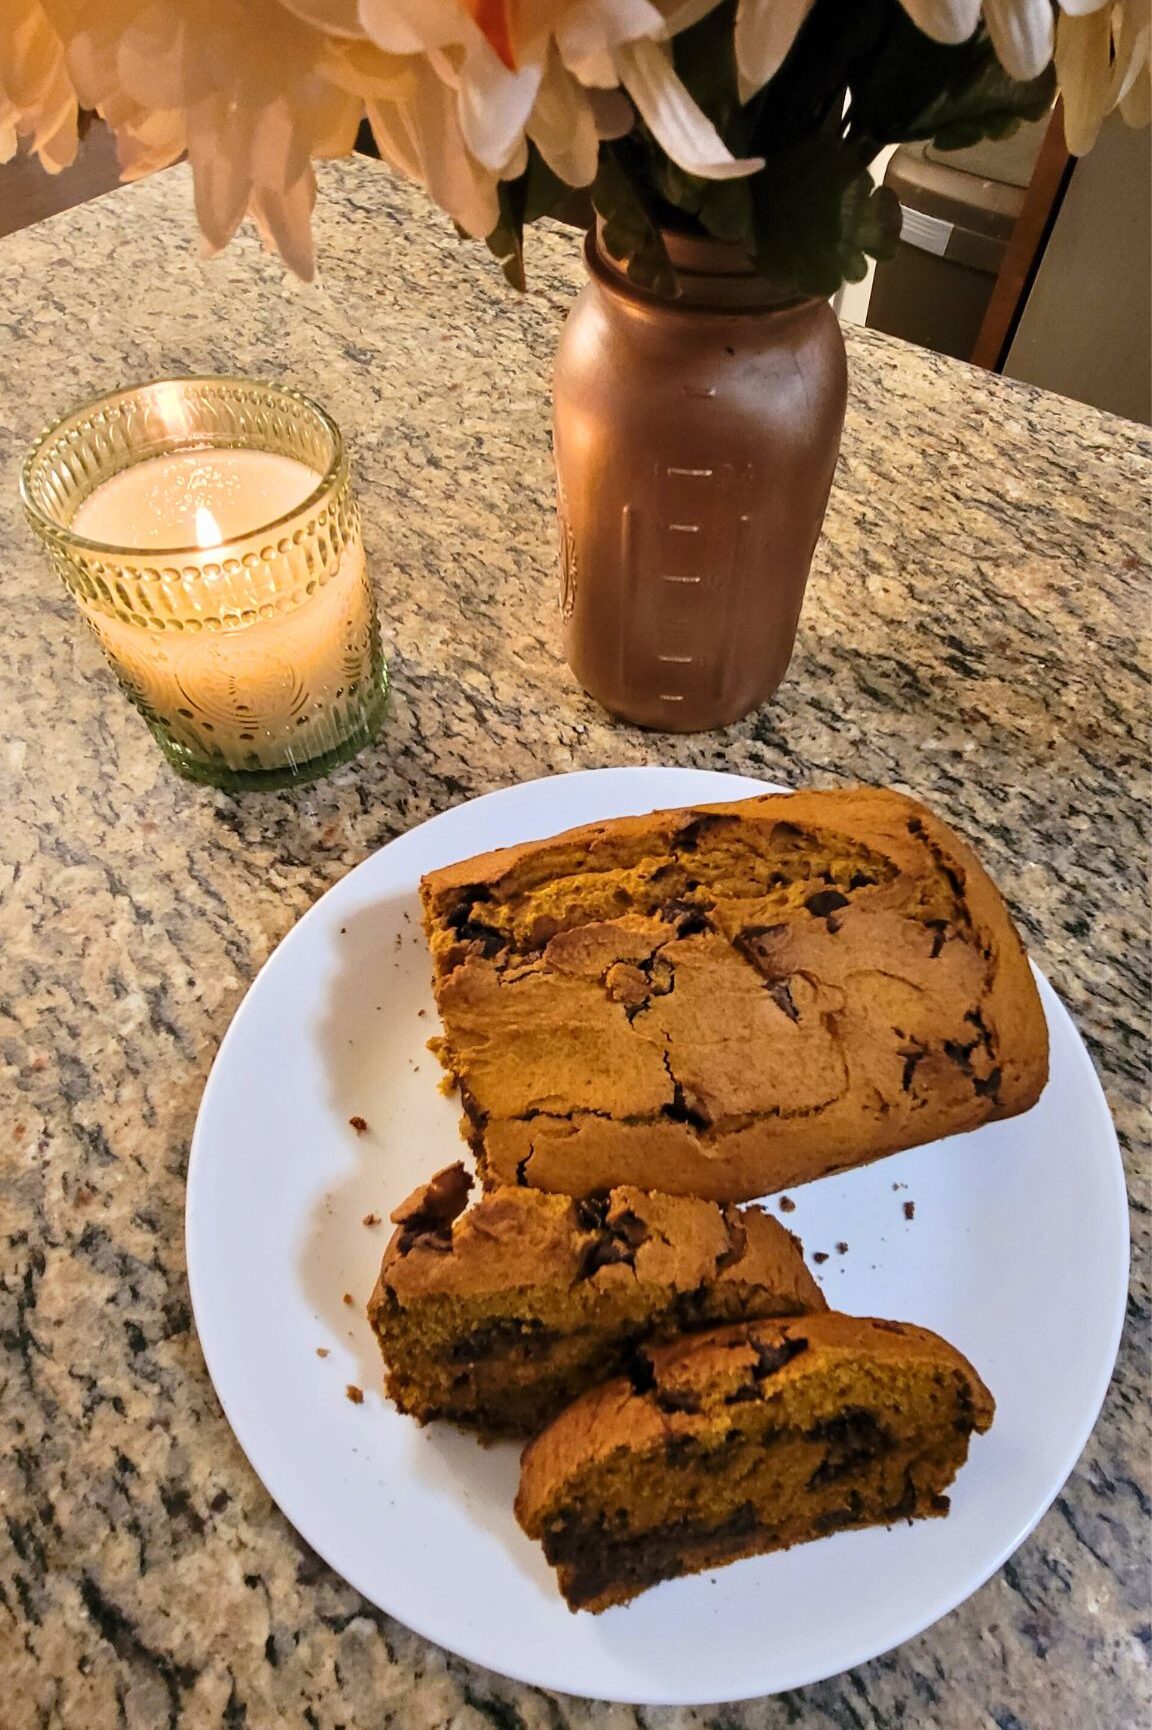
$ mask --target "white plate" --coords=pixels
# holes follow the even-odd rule
[[[665,1586],[598,1617],[568,1612],[538,1548],[519,1532],[512,1513],[518,1454],[512,1446],[486,1450],[439,1424],[420,1430],[384,1399],[377,1351],[363,1314],[389,1228],[365,1228],[435,1169],[461,1155],[456,1104],[438,1092],[439,1067],[424,1042],[437,1030],[416,890],[422,872],[486,849],[604,817],[749,795],[765,784],[716,773],[638,767],[587,772],[517,786],[454,808],[381,849],[331,890],[289,934],[254,983],[224,1040],[204,1095],[192,1149],[187,1202],[187,1256],[199,1338],[222,1405],[257,1474],[304,1538],[363,1595],[428,1638],[478,1664],[551,1690],[633,1703],[707,1704],[797,1687],[867,1660],[922,1630],[978,1588],[1017,1547],[1059,1491],[1095,1423],[1119,1342],[1127,1279],[1127,1213],[1120,1154],[1100,1086],[1072,1021],[1046,982],[1040,982],[1052,1040],[1051,1083],[1032,1113],[799,1189],[788,1221],[812,1251],[831,1252],[818,1272],[833,1304],[858,1313],[911,1320],[937,1330],[970,1356],[998,1400],[997,1420],[958,1479],[948,1520],[851,1533]],[[347,1383],[364,1388],[361,1406],[345,1397]],[[358,1114],[370,1127],[358,1137],[348,1120]]]

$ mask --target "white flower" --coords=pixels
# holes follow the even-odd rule
[[[1118,106],[1129,124],[1147,124],[1150,106],[1149,62],[1152,51],[1152,0],[1062,0],[1063,8],[1056,27],[1056,74],[1064,99],[1064,130],[1069,152],[1080,156],[1092,147],[1104,118]]]
[[[741,95],[745,102],[771,78],[782,64],[814,0],[739,0],[736,27],[736,52]],[[1053,16],[1050,0],[983,0],[983,15],[998,57],[1014,78],[1025,80],[1037,76],[1052,58]],[[957,44],[968,40],[979,25],[982,0],[901,0],[913,22],[929,37],[944,43]]]
[[[593,133],[600,137],[600,111],[587,92],[623,87],[664,150],[684,170],[710,178],[746,175],[762,165],[759,158],[736,161],[676,75],[665,40],[671,28],[680,29],[716,4],[653,5],[647,0],[395,0],[360,0],[360,22],[380,48],[394,54],[427,53],[438,74],[457,91],[460,125],[467,148],[483,166],[501,174],[526,135],[533,139],[548,165],[563,178],[576,171],[585,185],[595,176]]]

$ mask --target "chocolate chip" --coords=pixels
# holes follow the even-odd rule
[[[921,1050],[904,1053],[904,1062],[901,1081],[902,1090],[906,1092],[911,1090],[917,1067],[927,1053]]]
[[[634,1251],[628,1243],[608,1232],[593,1239],[582,1254],[579,1269],[579,1278],[588,1279],[604,1267],[621,1264],[634,1265]]]
[[[778,1344],[763,1341],[753,1335],[749,1341],[756,1353],[757,1360],[752,1369],[753,1378],[758,1382],[775,1373],[793,1359],[808,1349],[808,1339],[787,1336]]]
[[[698,1414],[702,1410],[699,1396],[688,1390],[670,1390],[658,1389],[654,1396],[655,1403],[661,1411],[671,1414],[675,1413]]]
[[[642,1396],[651,1392],[655,1385],[655,1376],[652,1362],[644,1352],[638,1351],[632,1356],[625,1369],[635,1394]]]
[[[927,929],[933,933],[933,939],[929,958],[937,958],[944,945],[949,929],[947,921],[939,920],[930,920],[925,922]]]
[[[830,888],[818,891],[807,897],[804,903],[806,910],[815,917],[824,918],[849,905],[848,898],[834,888]]]
[[[403,1228],[398,1246],[401,1253],[405,1254],[418,1242],[434,1247],[450,1248],[452,1223],[464,1209],[473,1181],[460,1161],[444,1169],[405,1199],[391,1214],[392,1221]]]
[[[677,1080],[674,1084],[673,1101],[661,1108],[664,1116],[672,1121],[687,1123],[698,1130],[703,1131],[709,1129],[711,1121],[705,1113],[687,1102],[682,1084]]]
[[[976,1094],[981,1097],[990,1097],[995,1099],[998,1095],[1002,1079],[1002,1073],[1000,1067],[995,1067],[986,1078],[974,1078],[973,1086]]]
[[[594,1231],[602,1229],[605,1225],[609,1203],[608,1191],[597,1192],[577,1201],[575,1205],[576,1218],[578,1226],[585,1231]]]
[[[637,1248],[650,1238],[650,1227],[633,1209],[626,1208],[611,1216],[608,1222],[608,1227],[611,1232],[633,1249]]]
[[[866,1408],[850,1407],[833,1418],[823,1421],[805,1432],[805,1439],[824,1444],[824,1457],[809,1479],[809,1488],[836,1480],[890,1450],[894,1444],[894,1438]]]
[[[800,1016],[787,981],[773,981],[767,983],[765,987],[776,1004],[787,1016],[794,1023],[799,1022]]]

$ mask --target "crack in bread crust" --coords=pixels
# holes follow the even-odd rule
[[[770,796],[715,808],[606,823],[431,874],[421,887],[445,1038],[440,1057],[461,1088],[468,1131],[484,1183],[526,1183],[575,1195],[623,1181],[726,1199],[744,1199],[1028,1108],[1046,1078],[1046,1028],[1026,959],[1001,899],[963,843],[902,795],[863,792]]]

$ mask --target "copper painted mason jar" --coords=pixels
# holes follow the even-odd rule
[[[839,447],[846,400],[846,360],[839,322],[827,301],[789,299],[756,272],[740,249],[700,237],[666,236],[679,292],[666,298],[634,287],[590,233],[585,250],[591,279],[575,303],[560,342],[555,374],[554,423],[563,582],[562,601],[568,661],[586,690],[616,716],[651,728],[689,732],[721,727],[738,720],[773,695],[788,666],[814,548],[822,525]]]

